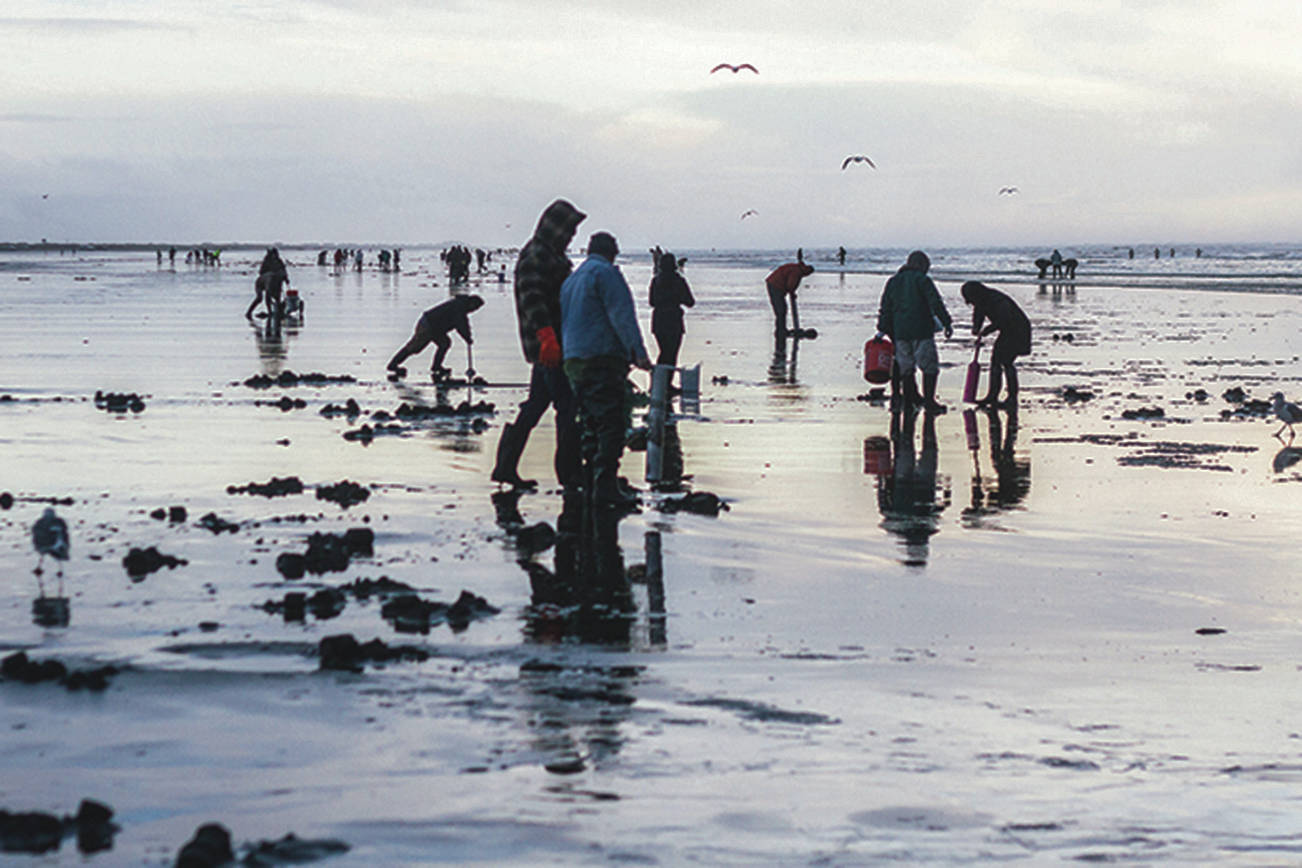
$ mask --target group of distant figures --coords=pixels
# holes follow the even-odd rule
[[[477,247],[473,252],[468,248],[461,245],[455,245],[440,252],[440,258],[448,270],[449,281],[453,284],[465,283],[469,281],[471,263],[475,263],[478,274],[484,274],[492,260],[492,252]],[[504,275],[499,278],[504,280]]]
[[[219,266],[221,250],[203,247],[190,249],[186,254],[185,262],[192,265]],[[174,266],[177,253],[176,247],[171,247],[165,252],[170,266]],[[162,265],[164,254],[163,249],[156,249],[156,258],[158,265]]]
[[[364,252],[360,249],[349,249],[337,248],[333,253],[333,258],[329,250],[321,250],[317,257],[317,265],[326,266],[333,262],[333,267],[338,271],[346,270],[351,261],[356,271],[362,271],[364,260]],[[378,252],[377,261],[381,271],[398,271],[400,262],[400,249],[395,248],[391,251],[386,249]]]
[[[1038,279],[1045,279],[1049,270],[1052,269],[1052,277],[1056,279],[1074,279],[1079,262],[1076,258],[1064,258],[1056,248],[1049,258],[1037,258],[1034,263],[1038,269]]]

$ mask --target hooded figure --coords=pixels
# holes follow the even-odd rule
[[[652,308],[651,330],[659,348],[659,355],[656,363],[676,366],[679,351],[685,331],[682,307],[694,307],[695,300],[688,284],[677,268],[677,260],[673,253],[665,252],[660,255],[657,271],[649,286],[649,302]]]
[[[1029,354],[1031,347],[1031,326],[1027,316],[1012,298],[1001,292],[976,281],[967,281],[961,288],[962,297],[973,309],[972,334],[978,338],[995,332],[999,332],[992,353],[988,393],[976,403],[981,406],[996,406],[1015,407],[1018,390],[1018,378],[1014,363],[1016,357]],[[1006,401],[1000,404],[998,400],[1002,378],[1006,378],[1008,386]],[[988,320],[988,325],[981,327]]]
[[[558,481],[567,488],[581,484],[582,470],[572,393],[568,380],[562,372],[560,287],[573,268],[566,251],[579,225],[587,216],[568,201],[559,199],[551,203],[541,215],[533,235],[520,251],[514,275],[514,289],[519,333],[524,357],[532,366],[528,396],[521,406],[515,421],[504,426],[490,479],[518,488],[535,486],[537,482],[519,477],[517,466],[531,431],[550,405],[555,409],[557,439],[554,466]]]
[[[931,261],[922,251],[913,251],[899,271],[888,280],[881,298],[877,327],[879,334],[890,335],[895,346],[895,358],[904,400],[910,404],[920,403],[914,373],[915,368],[922,368],[924,388],[921,402],[929,413],[945,413],[947,408],[935,401],[939,364],[933,334],[942,327],[947,338],[952,335],[952,320],[932,280],[926,275]]]
[[[283,284],[288,284],[287,266],[281,258],[277,248],[273,247],[268,249],[261,263],[258,277],[255,281],[255,298],[246,311],[246,318],[251,318],[258,304],[265,299],[268,316],[273,317],[280,315],[281,289]]]

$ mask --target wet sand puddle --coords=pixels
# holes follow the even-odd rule
[[[820,336],[776,346],[755,269],[688,267],[700,305],[689,317],[683,359],[703,362],[702,407],[677,423],[690,489],[718,493],[732,509],[716,516],[661,512],[646,492],[643,512],[575,535],[580,519],[550,483],[549,423],[534,433],[522,471],[543,480],[542,492],[504,499],[487,481],[498,433],[524,392],[509,289],[483,282],[486,307],[472,318],[481,389],[387,382],[381,369],[421,311],[446,295],[435,255],[412,253],[404,274],[336,274],[291,259],[291,277],[308,302],[306,320],[277,329],[243,320],[252,263],[162,272],[127,254],[5,270],[0,388],[9,508],[0,513],[4,653],[119,668],[103,691],[3,682],[0,808],[72,814],[83,797],[111,804],[120,831],[90,862],[167,864],[202,822],[223,822],[240,845],[294,834],[349,843],[326,864],[778,862],[835,864],[1049,859],[1252,862],[1292,857],[1300,846],[1288,808],[1302,761],[1292,712],[1298,603],[1284,544],[1298,529],[1296,449],[1270,436],[1277,422],[1239,409],[1277,390],[1297,396],[1294,298],[1153,290],[1010,288],[1037,326],[1036,352],[1024,363],[1022,412],[962,414],[954,399],[970,350],[943,344],[949,415],[892,423],[885,407],[860,400],[859,362],[881,279],[820,273],[802,294],[802,317]],[[61,597],[48,559],[39,596],[28,530],[52,498],[73,539]],[[323,670],[323,640],[346,633],[395,654]],[[649,275],[637,262],[624,268],[640,297]],[[954,284],[940,284],[958,322],[965,312]],[[46,860],[82,861],[72,839]],[[623,467],[637,482],[643,457],[629,453]]]

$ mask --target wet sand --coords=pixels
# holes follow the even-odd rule
[[[508,287],[484,282],[485,308],[474,315],[476,369],[494,388],[438,390],[420,377],[429,355],[412,359],[407,383],[388,383],[382,367],[423,310],[447,296],[435,253],[411,251],[400,274],[333,274],[292,253],[290,277],[307,302],[305,323],[274,332],[244,320],[257,258],[232,253],[222,269],[155,270],[152,255],[7,256],[0,278],[0,436],[6,456],[0,488],[18,499],[0,515],[0,648],[79,667],[119,666],[104,692],[0,682],[0,808],[72,813],[86,796],[112,806],[121,831],[93,864],[168,864],[200,823],[222,822],[238,844],[296,835],[346,840],[353,849],[326,864],[900,863],[1070,859],[1261,864],[1299,854],[1292,789],[1302,774],[1302,739],[1293,703],[1302,602],[1290,574],[1302,472],[1266,417],[1227,418],[1226,389],[1299,398],[1296,296],[1000,283],[1031,315],[1037,346],[1022,366],[1022,412],[974,415],[974,443],[957,401],[971,349],[944,343],[941,387],[951,412],[883,450],[891,416],[867,401],[858,366],[883,278],[818,272],[801,291],[801,320],[820,334],[776,358],[760,268],[687,265],[697,304],[680,358],[702,364],[702,409],[678,424],[690,487],[722,496],[732,509],[713,517],[645,509],[619,523],[614,544],[525,558],[499,519],[487,479],[501,424],[511,418],[525,378]],[[387,597],[352,595],[293,621],[267,603],[384,576],[447,604],[466,589],[502,611],[453,628],[436,620],[426,633],[399,632],[380,612]],[[68,625],[35,624],[30,528],[51,497],[71,528],[72,558],[65,566]],[[284,579],[277,558],[305,550],[310,534],[371,528],[374,554],[352,557],[345,570]],[[318,642],[336,633],[421,648],[429,659],[321,672]],[[545,486],[519,500],[520,523],[559,525],[563,500],[550,483],[550,422],[533,435],[521,470]],[[491,401],[497,414],[423,415],[364,442],[344,439],[376,410]],[[571,558],[633,581],[595,602],[556,591]],[[255,390],[244,380],[291,370],[353,380]],[[149,546],[187,563],[133,578],[121,559]],[[347,480],[366,486],[368,498],[348,506],[315,497],[315,488]],[[304,490],[274,498],[226,489],[298,476]],[[95,391],[139,395],[143,411],[97,408]],[[649,270],[641,260],[624,266],[642,310]],[[955,281],[939,287],[958,323],[967,317]],[[71,839],[38,864],[81,863]],[[198,524],[208,512],[239,527],[219,533]],[[319,412],[353,398],[358,418]],[[463,371],[466,349],[455,341],[447,364]],[[623,468],[639,481],[643,456],[630,454]],[[184,522],[149,515],[184,505]]]

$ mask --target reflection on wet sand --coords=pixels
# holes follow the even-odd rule
[[[989,455],[995,478],[982,478],[979,453],[980,445],[976,411],[970,409],[963,412],[964,425],[973,461],[970,504],[962,512],[962,521],[965,527],[981,527],[983,517],[1019,508],[1029,493],[1031,484],[1031,465],[1029,457],[1018,458],[1016,451],[1018,428],[1018,410],[1014,407],[1006,411],[991,409],[984,412],[988,423]],[[1006,412],[1007,423],[1006,430],[1000,412]]]
[[[869,473],[869,458],[875,457],[874,468],[877,472],[877,500],[882,517],[881,528],[898,536],[905,553],[901,562],[909,566],[927,566],[930,538],[939,532],[940,517],[952,501],[949,477],[937,475],[938,451],[934,415],[906,410],[892,413],[890,444],[894,451],[894,458],[888,469],[880,461],[880,443],[872,438],[865,442],[865,471]],[[924,420],[921,449],[916,448],[916,424],[920,414]]]
[[[59,628],[68,627],[70,623],[70,599],[63,596],[49,597],[42,594],[32,601],[32,623],[37,626],[48,628]]]
[[[277,377],[284,369],[292,337],[296,337],[299,331],[298,325],[278,317],[271,317],[264,319],[250,319],[250,326],[253,331],[261,373],[272,378]]]
[[[774,349],[770,366],[768,370],[768,382],[775,384],[798,384],[797,374],[799,345],[801,338],[796,336],[790,336],[791,345],[789,355],[787,349],[787,337],[775,336]]]

